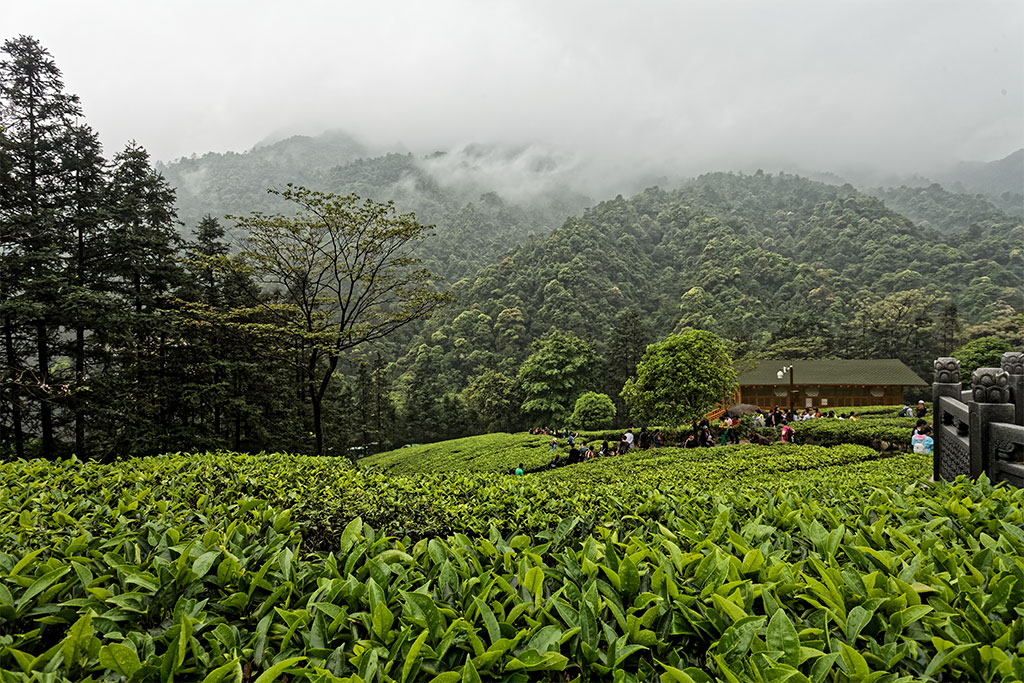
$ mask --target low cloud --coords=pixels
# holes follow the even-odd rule
[[[204,151],[245,150],[274,131],[312,134],[341,127],[380,149],[404,148],[420,155],[477,144],[519,151],[491,169],[483,157],[474,173],[499,173],[554,157],[553,173],[628,171],[631,176],[794,165],[825,170],[860,165],[896,171],[919,170],[960,159],[995,160],[1024,145],[1024,3],[1009,1],[812,2],[803,0],[710,2],[497,2],[363,3],[306,2],[293,7],[273,2],[81,3],[66,1],[5,6],[0,15],[8,36],[31,33],[53,52],[70,91],[81,94],[87,120],[99,131],[111,153],[133,137],[163,161]],[[466,163],[441,157],[430,164]]]

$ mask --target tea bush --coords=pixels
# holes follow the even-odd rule
[[[793,446],[648,451],[584,463],[520,478],[486,469],[465,442],[458,453],[420,452],[422,474],[399,476],[355,469],[342,459],[278,454],[178,454],[113,463],[15,462],[0,466],[0,681],[398,681],[554,680],[677,681],[1000,681],[1024,679],[1024,491],[979,482],[927,483],[928,459],[908,453],[885,459],[869,448]],[[442,469],[440,462],[464,463],[465,471]],[[515,446],[500,434],[493,442]]]

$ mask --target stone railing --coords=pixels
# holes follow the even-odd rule
[[[1009,352],[1002,355],[1001,368],[980,368],[973,373],[971,390],[962,391],[960,380],[960,362],[954,358],[944,357],[935,361],[935,379],[933,387],[934,478],[952,480],[961,474],[973,478],[985,473],[994,484],[1003,481],[1018,487],[1024,487],[1024,352]]]

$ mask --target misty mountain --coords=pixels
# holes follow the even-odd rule
[[[972,216],[986,213],[994,209],[1011,216],[1024,217],[1024,148],[999,160],[988,162],[960,162],[938,166],[931,165],[913,173],[899,173],[883,168],[861,167],[820,170],[792,164],[775,164],[774,168],[828,184],[839,185],[849,183],[863,192],[885,199],[891,207],[901,212],[917,203],[912,198],[914,190],[927,190],[934,195],[934,186],[946,193],[957,196],[949,207],[955,212],[963,210],[951,205],[963,202],[976,205],[969,212]],[[910,198],[902,201],[896,197],[906,193]],[[955,221],[949,224],[949,229],[956,229]],[[764,163],[763,168],[774,167]]]
[[[189,231],[208,213],[216,217],[244,214],[268,205],[266,189],[290,183],[302,184],[316,179],[320,171],[361,158],[367,154],[366,148],[352,137],[340,131],[332,131],[314,137],[296,136],[268,144],[258,144],[246,152],[207,153],[200,156],[184,157],[168,163],[160,162],[155,166],[176,190],[176,206],[179,219]]]
[[[257,210],[266,213],[288,212],[291,208],[265,190],[291,183],[343,195],[352,194],[378,201],[394,201],[399,212],[413,212],[421,223],[434,225],[434,234],[419,247],[419,254],[434,271],[453,281],[469,274],[535,234],[547,234],[569,216],[578,213],[593,200],[568,185],[572,170],[571,161],[534,147],[509,147],[473,145],[449,152],[438,152],[422,157],[397,153],[370,156],[366,148],[344,133],[336,132],[314,137],[297,136],[254,148],[246,153],[206,154],[157,166],[177,192],[178,217],[186,234],[208,213],[216,217],[244,215]]]
[[[1000,224],[1019,224],[1022,213],[1011,215],[998,207],[990,198],[981,194],[968,194],[952,192],[937,183],[933,183],[925,187],[869,188],[864,191],[883,200],[888,207],[912,220],[922,226],[944,232],[975,232]]]
[[[935,179],[955,191],[979,193],[997,197],[1005,193],[1020,196],[1024,189],[1024,147],[1002,159],[990,162],[961,162],[951,169],[935,174]]]
[[[1004,158],[989,162],[962,162],[932,169],[923,174],[897,175],[875,172],[846,172],[845,178],[863,191],[887,200],[893,208],[917,220],[917,216],[943,229],[966,227],[971,220],[987,220],[984,216],[994,209],[1011,216],[1024,217],[1024,149],[1020,149]],[[921,213],[922,205],[934,200],[947,206],[959,216],[952,220],[940,219],[936,224],[934,212],[928,211]],[[897,198],[900,194],[907,195],[905,199]],[[824,182],[834,182],[819,176]],[[939,199],[944,192],[947,197]]]

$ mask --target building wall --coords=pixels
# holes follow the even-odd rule
[[[895,405],[903,403],[904,387],[900,385],[878,386],[844,385],[805,385],[795,384],[794,388],[793,407],[799,409],[810,407],[832,410],[840,408],[852,408],[860,406]],[[764,409],[772,408],[777,405],[786,409],[789,405],[789,384],[781,385],[753,385],[740,387],[740,402],[752,404]]]

